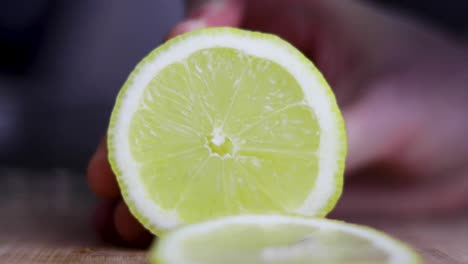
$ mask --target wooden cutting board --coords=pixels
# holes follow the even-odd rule
[[[95,264],[112,263],[146,263],[145,251],[116,247],[104,244],[96,237],[90,221],[92,208],[95,201],[91,193],[87,191],[84,181],[84,176],[66,171],[36,172],[17,170],[0,170],[0,192],[2,196],[0,203],[0,264],[45,263],[91,263]],[[452,217],[444,219],[431,219],[407,221],[396,221],[369,219],[355,219],[354,222],[371,225],[399,238],[415,247],[424,257],[427,264],[468,264],[468,217]]]

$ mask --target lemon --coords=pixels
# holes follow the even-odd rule
[[[337,221],[273,215],[245,215],[218,219],[183,227],[162,238],[153,246],[150,256],[151,263],[166,264],[267,264],[413,264],[422,263],[418,254],[404,244],[384,234],[370,228]]]
[[[273,35],[230,28],[209,28],[195,31],[176,37],[156,49],[141,61],[129,77],[119,94],[113,111],[108,132],[109,161],[116,175],[124,198],[132,213],[153,233],[161,234],[178,226],[224,216],[244,214],[278,214],[317,217],[325,216],[334,206],[341,194],[346,146],[344,122],[331,89],[321,74],[307,58],[287,42]]]

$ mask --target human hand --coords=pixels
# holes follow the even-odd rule
[[[347,124],[349,147],[347,166],[347,182],[343,197],[337,209],[339,215],[351,214],[423,215],[456,211],[468,205],[468,168],[465,164],[468,159],[468,142],[464,137],[468,129],[468,123],[465,114],[468,109],[468,52],[440,33],[431,30],[422,25],[353,1],[331,0],[248,0],[193,1],[187,18],[171,30],[170,37],[201,27],[222,26],[240,27],[277,34],[296,46],[315,63],[329,81],[336,94]],[[116,237],[131,244],[145,243],[150,236],[131,215],[123,202],[119,201],[99,212],[102,226]],[[118,187],[107,160],[106,144],[101,144],[89,165],[88,180],[93,191],[102,198],[120,199]]]

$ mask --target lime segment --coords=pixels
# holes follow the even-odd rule
[[[224,218],[184,227],[161,239],[155,245],[152,250],[151,257],[152,263],[169,264],[193,264],[197,263],[212,264],[222,263],[227,264],[313,264],[417,264],[422,262],[418,254],[402,243],[378,231],[365,227],[336,221],[321,219],[309,219],[272,215],[255,216],[251,215]]]
[[[274,213],[309,216],[324,216],[332,209],[341,192],[346,144],[343,121],[330,88],[310,61],[288,43],[272,35],[227,28],[214,28],[195,31],[176,38],[159,47],[140,63],[130,76],[120,93],[113,111],[108,133],[109,157],[124,197],[130,209],[143,224],[157,234],[185,223],[193,223],[217,217],[249,213],[262,214]]]

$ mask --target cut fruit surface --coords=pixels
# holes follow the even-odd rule
[[[113,111],[108,132],[109,159],[116,175],[124,198],[133,214],[148,228],[155,233],[160,233],[177,226],[222,216],[251,213],[258,214],[273,213],[308,216],[324,216],[332,209],[341,193],[346,146],[344,124],[333,94],[327,83],[309,60],[288,43],[272,35],[229,28],[212,28],[195,31],[174,38],[155,50],[139,64],[130,76],[120,93]]]
[[[421,260],[418,254],[402,243],[384,234],[370,228],[342,222],[322,219],[309,219],[294,217],[271,215],[251,216],[237,216],[219,219],[183,227],[162,238],[153,246],[150,257],[151,263],[166,264],[240,264],[384,264],[420,264]]]

